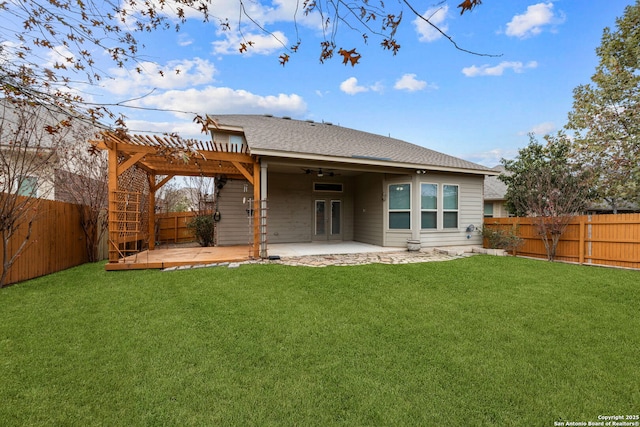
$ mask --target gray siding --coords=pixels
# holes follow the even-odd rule
[[[365,243],[381,246],[383,245],[384,209],[384,202],[382,201],[383,185],[383,175],[368,173],[358,176],[355,180],[354,215],[354,235],[353,240]]]
[[[484,210],[483,201],[483,177],[473,176],[451,175],[428,175],[421,181],[442,184],[453,184],[459,186],[459,209],[458,230],[441,230],[433,231],[421,230],[420,239],[423,247],[448,246],[482,245],[482,239],[481,234],[477,231],[470,233],[465,232],[468,225],[473,225],[477,228],[481,227],[483,223]]]
[[[314,213],[314,204],[316,199],[342,200],[342,240],[353,240],[353,214],[354,210],[352,178],[339,176],[319,178],[311,174],[288,174],[268,173],[267,186],[268,211],[267,216],[268,243],[285,243],[308,242],[313,241]],[[338,182],[343,184],[344,191],[340,193],[328,192],[313,192],[313,182]]]
[[[218,223],[217,228],[218,245],[222,246],[251,244],[253,240],[253,230],[247,214],[249,207],[248,203],[243,204],[243,199],[247,201],[253,197],[253,187],[245,180],[229,180],[219,193],[218,204],[218,209],[221,214],[221,219]]]
[[[483,222],[483,177],[466,175],[437,173],[432,172],[423,175],[399,177],[385,181],[384,186],[386,192],[388,184],[407,182],[412,182],[412,220],[413,230],[389,230],[387,221],[388,209],[388,202],[385,202],[383,225],[385,232],[385,246],[405,246],[408,239],[420,239],[422,247],[481,245],[482,239],[478,230],[467,234],[466,229],[468,225],[473,225],[477,228],[481,227]],[[438,219],[439,229],[431,230],[420,230],[420,186],[422,182],[437,184],[439,189],[438,202]],[[442,229],[442,185],[458,185],[459,190],[458,223],[458,229]]]
[[[311,240],[312,221],[311,182],[309,175],[273,174],[269,172],[267,182],[267,198],[268,204],[267,219],[268,243],[280,243],[307,242]]]

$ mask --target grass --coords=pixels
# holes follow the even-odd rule
[[[314,268],[246,264],[237,269],[217,268],[170,272],[149,271],[105,272],[102,264],[86,265],[10,287],[0,292],[0,425],[138,426],[271,425],[434,425],[549,426],[560,421],[597,421],[597,416],[640,412],[640,272],[578,266],[512,258],[480,256],[452,261],[420,264]]]

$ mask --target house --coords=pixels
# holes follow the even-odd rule
[[[71,120],[70,115],[49,107],[34,105],[24,102],[12,102],[7,99],[0,99],[0,159],[2,159],[0,190],[5,193],[73,203],[79,202],[69,195],[71,189],[76,190],[86,181],[93,178],[95,172],[85,165],[95,166],[97,163],[87,151],[89,139],[101,129],[97,124],[90,124],[78,118]],[[82,160],[91,157],[91,162]]]
[[[507,190],[507,185],[498,178],[498,176],[487,176],[484,183],[484,218],[494,218],[509,217],[510,215],[506,207],[506,201],[505,197]],[[504,166],[498,165],[491,169],[499,174],[504,172]]]
[[[154,249],[154,217],[155,193],[174,176],[216,176],[215,217],[217,223],[217,241],[219,246],[252,245],[254,257],[267,257],[269,244],[323,241],[353,241],[388,247],[407,247],[408,241],[426,248],[441,246],[482,245],[481,235],[473,231],[483,223],[483,186],[485,176],[498,173],[486,167],[400,140],[321,122],[263,115],[209,115],[206,121],[212,141],[187,141],[171,136],[147,136],[104,133],[102,139],[93,142],[96,147],[110,151],[110,218],[111,262],[116,263],[131,242],[147,241],[150,251]],[[133,169],[147,173],[148,179],[123,179]]]
[[[408,240],[418,240],[422,247],[482,244],[480,234],[471,232],[483,222],[483,187],[485,176],[498,173],[485,167],[400,140],[347,128],[328,123],[255,115],[210,115],[208,120],[213,143],[227,144],[258,158],[261,178],[260,199],[267,203],[265,238],[268,243],[281,243],[335,240],[356,241],[381,246],[406,247]],[[254,191],[244,180],[229,180],[219,193],[218,208],[220,215],[218,241],[222,246],[247,242],[248,227],[246,203]]]

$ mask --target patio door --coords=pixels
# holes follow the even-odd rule
[[[334,199],[316,199],[314,209],[314,240],[342,240],[342,201]]]

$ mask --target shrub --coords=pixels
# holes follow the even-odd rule
[[[524,243],[524,240],[518,236],[518,224],[513,224],[510,228],[506,229],[498,224],[497,223],[490,226],[485,225],[482,229],[482,235],[491,249],[503,249],[509,252],[515,253]]]
[[[195,216],[191,221],[187,222],[187,228],[193,232],[199,244],[204,247],[210,246],[214,246],[214,237],[215,223],[213,215],[209,214]]]

